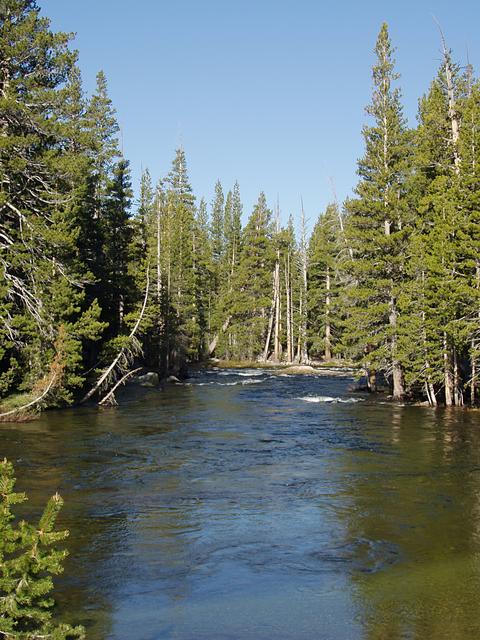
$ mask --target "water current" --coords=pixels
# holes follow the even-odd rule
[[[131,386],[119,399],[120,405],[113,409],[84,408],[47,413],[33,423],[0,425],[0,454],[14,462],[19,489],[27,491],[30,499],[22,514],[35,518],[49,495],[58,489],[66,501],[59,524],[71,530],[65,573],[57,581],[58,613],[70,622],[85,624],[89,640],[478,640],[480,636],[480,412],[400,406],[355,392],[352,378],[276,375],[266,370],[219,370],[198,372],[186,384],[170,385],[161,391]]]

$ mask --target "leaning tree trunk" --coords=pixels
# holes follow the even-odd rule
[[[81,399],[80,404],[85,402],[98,392],[103,384],[108,382],[109,378],[114,375],[117,367],[126,353],[126,348],[124,345],[115,358],[107,368],[87,394]],[[149,265],[147,265],[146,274],[146,283],[145,294],[141,310],[136,322],[128,337],[129,340],[133,340],[141,323],[146,309],[149,293],[149,286],[150,282],[149,277]]]
[[[25,404],[3,413],[0,413],[0,422],[8,422],[10,418],[16,415],[21,414],[26,411],[35,406],[40,404],[48,395],[54,384],[57,380],[57,376],[54,373],[42,393],[31,401]]]
[[[275,315],[276,299],[276,288],[275,284],[276,272],[276,268],[273,273],[273,285],[272,287],[273,291],[273,295],[272,299],[267,332],[263,354],[263,361],[266,362],[268,358],[268,356],[272,334]]]
[[[215,350],[218,343],[219,337],[219,333],[217,333],[213,338],[209,344],[208,349],[208,354],[211,355],[213,354]],[[227,317],[227,318],[223,324],[221,329],[222,333],[226,332],[229,326],[231,320],[231,316]]]

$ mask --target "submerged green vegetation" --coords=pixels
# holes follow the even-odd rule
[[[303,210],[299,224],[281,225],[278,203],[272,210],[262,192],[244,226],[239,184],[225,190],[217,181],[212,206],[192,194],[184,149],[177,149],[170,172],[154,186],[148,169],[142,176],[139,201],[134,203],[128,163],[120,150],[117,121],[103,72],[98,72],[96,93],[86,97],[69,34],[54,33],[34,0],[4,0],[0,8],[0,420],[19,418],[18,406],[29,412],[45,406],[60,406],[89,398],[113,403],[116,385],[142,368],[175,375],[184,374],[189,364],[214,356],[221,359],[272,362],[353,361],[365,368],[370,388],[387,383],[394,398],[422,398],[432,405],[477,403],[480,313],[479,210],[478,187],[480,172],[480,86],[471,66],[460,68],[445,45],[438,74],[419,103],[418,126],[410,129],[403,114],[393,49],[386,24],[382,26],[376,44],[372,96],[363,133],[366,149],[358,164],[359,181],[353,196],[342,205],[329,204],[308,237]]]

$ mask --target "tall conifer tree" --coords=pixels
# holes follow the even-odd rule
[[[408,137],[398,89],[392,86],[399,76],[394,69],[393,51],[386,24],[382,24],[375,48],[376,62],[373,68],[373,100],[366,110],[373,120],[372,125],[364,126],[365,154],[358,164],[359,183],[356,188],[356,197],[346,202],[348,218],[348,241],[353,250],[353,256],[348,267],[353,277],[354,285],[349,289],[350,313],[347,325],[347,338],[355,354],[372,370],[381,370],[391,382],[394,398],[401,398],[404,394],[404,374],[398,347],[398,331],[399,317],[398,298],[402,284],[406,242],[408,235],[408,222],[405,218],[405,183],[409,154]]]
[[[274,260],[274,253],[272,241],[272,230],[271,212],[267,205],[265,196],[262,191],[244,230],[239,266],[234,281],[235,301],[232,301],[233,324],[237,342],[234,353],[238,357],[245,357],[251,360],[262,353],[268,324],[268,311],[271,300],[271,277]]]
[[[329,204],[315,225],[310,238],[308,250],[308,318],[310,349],[311,354],[329,360],[338,353],[337,342],[340,336],[341,324],[339,273],[341,250],[341,241],[339,225],[339,213],[337,204]]]
[[[0,152],[0,271],[1,275],[0,294],[0,388],[4,393],[15,387],[30,390],[51,389],[52,401],[71,400],[71,390],[83,382],[79,372],[86,342],[98,339],[102,329],[97,305],[84,297],[84,286],[88,278],[88,269],[79,258],[77,243],[77,205],[86,166],[80,123],[83,111],[79,74],[76,65],[76,54],[68,49],[69,34],[51,32],[48,19],[41,17],[37,4],[31,0],[7,0],[0,5],[0,133],[2,140]]]

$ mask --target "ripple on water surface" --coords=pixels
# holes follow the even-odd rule
[[[282,376],[263,369],[200,371],[185,384],[170,386],[161,391],[128,388],[117,409],[101,411],[86,408],[45,414],[39,422],[22,425],[2,425],[2,452],[15,462],[21,490],[27,490],[31,499],[23,513],[36,515],[45,498],[58,488],[67,500],[61,523],[71,529],[70,556],[59,584],[60,609],[67,619],[87,624],[89,640],[148,640],[173,638],[187,640],[335,640],[381,638],[466,640],[480,637],[480,610],[477,587],[480,582],[479,516],[480,446],[477,414],[380,404],[352,390],[353,380],[321,376]]]

